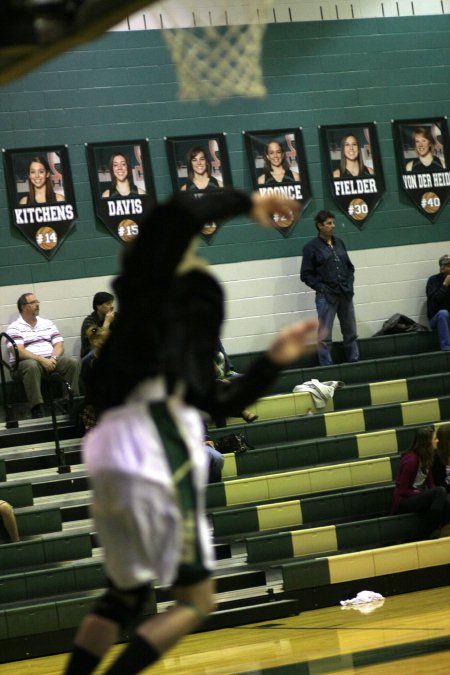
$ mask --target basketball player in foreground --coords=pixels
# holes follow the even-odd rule
[[[317,327],[315,320],[296,324],[281,331],[267,352],[254,363],[247,374],[233,380],[227,389],[216,392],[213,359],[223,315],[223,291],[202,260],[195,255],[195,237],[206,223],[246,213],[262,226],[271,227],[274,212],[290,217],[297,204],[274,197],[250,196],[228,188],[197,200],[179,192],[169,202],[155,207],[123,259],[123,271],[113,284],[121,309],[92,372],[91,392],[96,405],[102,412],[99,424],[85,437],[84,456],[94,489],[92,510],[105,559],[108,588],[83,621],[77,633],[74,650],[65,671],[66,675],[84,675],[92,672],[111,645],[118,640],[122,629],[137,624],[155,578],[162,585],[171,586],[175,603],[168,611],[142,620],[127,646],[106,673],[134,675],[151,665],[183,636],[199,627],[214,607],[214,583],[211,577],[213,563],[204,503],[204,490],[207,474],[207,457],[203,445],[204,426],[199,410],[208,412],[212,418],[249,405],[265,392],[281,368],[296,360],[307,348]]]

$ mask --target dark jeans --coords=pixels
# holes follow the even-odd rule
[[[405,497],[401,499],[398,512],[401,513],[414,513],[423,514],[431,531],[449,523],[450,521],[450,494],[447,494],[446,489],[440,485],[426,490],[416,495]]]
[[[358,345],[356,341],[357,335],[355,313],[352,299],[348,299],[342,295],[336,296],[333,300],[327,299],[323,293],[316,293],[316,305],[318,317],[320,325],[321,335],[318,353],[320,365],[331,365],[332,361],[330,351],[332,340],[332,332],[334,320],[337,314],[341,329],[346,359],[350,362],[358,361],[359,357]]]
[[[442,309],[437,312],[429,321],[430,327],[433,329],[437,329],[440,345],[440,349],[444,351],[450,350],[450,318],[449,313],[446,309]]]

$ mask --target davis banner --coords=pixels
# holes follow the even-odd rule
[[[385,190],[384,178],[382,168],[379,149],[376,124],[371,122],[351,125],[325,126],[319,127],[325,164],[329,179],[332,195],[336,204],[352,221],[355,225],[361,228],[366,220],[375,210]]]
[[[450,148],[447,121],[445,117],[414,120],[398,120],[392,122],[395,147],[402,189],[421,212],[433,222],[438,216],[449,199],[450,189]]]
[[[123,242],[132,241],[139,232],[139,227],[146,213],[154,205],[156,198],[147,139],[131,141],[94,143],[86,143],[89,173],[96,214],[99,219],[113,235]]]
[[[200,198],[207,192],[212,192],[232,185],[231,174],[225,136],[224,132],[214,134],[177,137],[165,137],[167,155],[172,183],[174,191],[180,190],[186,192],[196,198]],[[211,222],[205,224],[201,232],[205,240],[210,240],[217,230],[217,223]]]
[[[278,194],[297,200],[302,206],[300,216],[311,200],[311,193],[301,128],[257,131],[243,131],[244,136],[248,163],[252,180],[253,188],[263,195]],[[296,221],[292,218],[278,217],[275,213],[274,218],[278,230],[286,236],[290,233]]]
[[[77,216],[72,179],[68,156],[67,145],[4,150],[5,173],[13,223],[32,244],[48,259],[54,254],[70,231]]]

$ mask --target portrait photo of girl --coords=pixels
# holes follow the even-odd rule
[[[96,143],[86,143],[86,149],[89,173],[95,211],[98,218],[114,236],[124,243],[132,241],[137,235],[146,210],[155,203],[156,197],[148,143],[148,139],[115,141]]]
[[[420,212],[433,223],[439,218],[450,198],[450,186],[448,170],[450,166],[450,138],[448,128],[448,121],[446,117],[435,117],[431,118],[417,118],[392,121],[392,130],[398,170],[399,187],[407,196]]]
[[[285,182],[300,182],[300,175],[294,159],[293,163],[297,170],[293,170],[287,154],[281,142],[277,140],[271,140],[265,145],[264,152],[264,168],[263,173],[258,176],[258,184],[263,185],[274,185]]]
[[[105,199],[118,199],[146,194],[146,187],[141,148],[139,144],[125,144],[121,146],[99,146],[96,150],[97,173],[101,197]]]
[[[385,185],[378,140],[378,130],[375,122],[365,122],[352,124],[332,125],[324,125],[319,127],[319,132],[322,149],[323,164],[327,175],[331,193],[335,203],[339,208],[358,228],[362,228],[367,220],[376,210],[385,191]]]
[[[72,228],[77,216],[77,212],[68,149],[67,145],[3,149],[6,183],[9,196],[11,221],[32,246],[47,258],[52,257],[58,250]]]
[[[166,147],[169,166],[174,191],[180,190],[187,193],[195,198],[200,198],[205,194],[219,190],[226,186],[231,186],[231,175],[225,138],[225,134],[214,134],[209,136],[195,136],[166,138]],[[204,225],[201,233],[207,240],[217,231],[217,223],[209,222]]]
[[[202,146],[194,146],[188,150],[186,157],[187,177],[186,182],[182,185],[181,190],[192,193],[196,193],[215,190],[223,187],[223,181],[212,175],[212,166],[208,151]]]
[[[428,125],[408,126],[403,127],[404,144],[405,168],[407,172],[419,173],[428,172],[433,173],[445,170],[446,166],[443,149],[444,150],[440,128],[434,123]]]
[[[17,156],[15,164],[16,168],[16,180],[17,192],[19,199],[19,204],[23,205],[44,204],[52,204],[65,201],[63,178],[61,171],[61,161],[57,152],[53,151],[29,157],[25,156]],[[23,196],[19,196],[24,192]]]
[[[111,177],[111,186],[101,193],[103,198],[120,198],[132,195],[145,194],[145,190],[134,183],[133,172],[131,166],[131,162],[127,154],[119,153],[115,153],[110,157],[109,168],[109,173]]]
[[[338,179],[342,178],[365,177],[374,175],[373,155],[370,131],[367,126],[362,126],[351,128],[332,128],[328,130],[328,145],[333,178]]]
[[[257,131],[243,131],[247,157],[253,188],[259,191],[261,195],[277,194],[297,201],[300,206],[300,215],[295,218],[278,217],[274,214],[277,229],[285,236],[289,234],[310,201],[311,194],[302,133],[300,127],[290,129],[277,129]]]
[[[362,152],[358,135],[351,133],[342,136],[340,144],[340,161],[339,165],[333,172],[333,178],[369,176],[374,174],[374,168],[368,164],[371,162],[371,154],[370,143],[365,146],[365,153],[368,157],[366,165]]]

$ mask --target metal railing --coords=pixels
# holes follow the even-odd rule
[[[6,428],[18,428],[18,421],[15,419],[13,407],[8,401],[8,389],[6,379],[6,372],[10,372],[11,376],[16,369],[19,361],[19,355],[16,343],[7,333],[3,332],[0,335],[0,371],[2,394],[2,399],[5,417],[5,422]],[[8,350],[14,350],[14,362],[7,360],[4,357],[2,348],[4,339],[8,344]]]
[[[19,362],[19,353],[15,342],[7,333],[3,332],[0,335],[0,375],[6,428],[18,428],[18,422],[14,414],[13,404],[9,402],[7,381],[6,380],[6,373],[9,372],[13,378],[13,373],[17,370]],[[57,469],[58,473],[66,473],[71,471],[71,466],[66,463],[65,453],[60,443],[59,432],[57,417],[57,409],[58,403],[55,394],[55,386],[62,386],[67,397],[63,397],[69,411],[73,404],[73,391],[71,386],[58,372],[54,372],[46,379],[49,383],[49,397],[51,416],[51,420],[55,445],[55,451],[58,460]],[[4,339],[8,344],[8,350],[14,350],[14,362],[5,359],[1,350]]]

